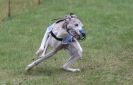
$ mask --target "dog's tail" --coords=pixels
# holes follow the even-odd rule
[[[37,50],[36,55],[40,56],[43,52],[46,45],[47,40],[49,36],[49,34],[52,29],[52,28],[53,27],[49,26],[46,31],[44,35],[39,49]]]

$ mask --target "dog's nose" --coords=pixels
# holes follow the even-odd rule
[[[80,30],[81,35],[80,36],[81,40],[85,39],[86,38],[86,34],[83,28],[82,30]]]
[[[86,33],[82,33],[83,40],[84,39],[86,38]]]

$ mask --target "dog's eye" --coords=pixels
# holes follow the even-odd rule
[[[75,24],[76,27],[78,27],[78,24]]]

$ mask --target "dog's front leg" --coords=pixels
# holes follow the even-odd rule
[[[63,65],[63,68],[64,70],[73,72],[80,71],[80,69],[78,69],[70,68],[71,65],[77,60],[82,57],[82,51],[83,51],[79,43],[77,42],[79,41],[77,41],[73,43],[68,47],[69,48],[65,50],[68,52],[68,53],[70,57],[68,61]]]
[[[80,58],[77,56],[71,56],[67,62],[63,65],[63,69],[67,71],[76,72],[80,71],[80,69],[76,68],[78,69],[72,68],[69,67],[78,59]]]

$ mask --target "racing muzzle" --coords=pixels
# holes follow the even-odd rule
[[[83,28],[79,31],[80,33],[79,41],[80,40],[85,40],[86,38],[86,34],[84,30],[84,28]]]

